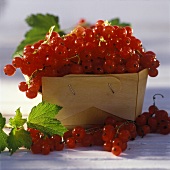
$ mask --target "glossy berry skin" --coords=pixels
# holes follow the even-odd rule
[[[64,143],[62,142],[58,142],[60,143],[55,143],[55,145],[54,146],[56,151],[62,151],[64,148]]]
[[[158,69],[154,68],[149,68],[148,75],[151,77],[156,77],[158,74]]]
[[[81,139],[81,144],[84,148],[85,147],[93,146],[93,135],[91,134],[86,134],[82,140]]]
[[[152,106],[149,106],[148,110],[150,114],[154,114],[158,109],[158,107],[154,105],[150,105]]]
[[[122,141],[123,142],[128,142],[130,140],[131,136],[129,131],[125,129],[126,130],[121,130],[118,135],[118,136]]]
[[[32,145],[31,148],[32,153],[35,154],[41,154],[42,150],[42,147],[39,145]]]
[[[118,156],[122,153],[122,150],[120,146],[113,146],[111,151],[113,155]]]
[[[150,127],[151,132],[156,132],[157,126],[158,126],[158,122],[156,118],[155,117],[151,117],[149,118],[148,119],[148,124]]]
[[[42,152],[42,141],[43,140],[39,139],[37,141],[32,144],[31,149],[32,153],[35,154],[41,154]]]
[[[104,142],[105,140],[105,142],[113,140],[114,137],[116,133],[116,131],[113,126],[108,124],[109,125],[105,125],[103,129],[102,138]]]
[[[20,82],[18,86],[19,90],[23,92],[27,91],[28,89],[28,84],[25,82]]]
[[[38,93],[38,92],[33,91],[29,89],[26,91],[26,94],[27,98],[32,99],[36,97]]]
[[[155,117],[158,122],[164,121],[167,121],[168,119],[168,115],[167,111],[163,110],[158,110],[157,112],[156,110]]]
[[[4,68],[4,73],[9,76],[13,76],[15,74],[16,70],[14,66],[10,64],[7,64]]]
[[[147,120],[146,121],[146,117],[143,115],[139,115],[135,120],[136,124],[139,126],[145,125]]]
[[[150,133],[151,130],[149,125],[144,125],[141,127],[144,134],[145,135],[149,133]]]
[[[63,136],[63,139],[65,143],[69,137],[72,137],[72,130],[69,130],[65,132]]]
[[[86,134],[85,129],[83,128],[84,127],[79,126],[75,127],[72,131],[72,135],[76,140],[80,140],[84,138]]]
[[[22,67],[23,59],[20,57],[16,57],[12,59],[12,64],[15,68],[19,68]]]
[[[157,131],[159,131],[157,132],[164,135],[168,135],[170,132],[170,122],[166,121],[164,122],[159,123]]]
[[[115,138],[112,142],[112,146],[118,146],[122,147],[122,143],[123,143],[121,139],[117,137],[118,138]]]
[[[50,145],[48,144],[43,144],[42,147],[41,153],[44,155],[48,155],[50,152]]]
[[[112,148],[112,142],[110,141],[108,141],[104,143],[103,146],[104,151],[106,151],[111,152]]]
[[[60,135],[56,134],[51,137],[52,138],[53,138],[55,143],[59,143],[62,142],[62,137]]]
[[[67,137],[66,145],[68,148],[72,149],[76,147],[76,141],[74,137],[69,137],[68,139]]]

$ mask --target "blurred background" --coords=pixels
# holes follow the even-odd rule
[[[43,0],[0,0],[0,112],[4,114],[14,114],[15,110],[20,106],[25,114],[28,114],[29,109],[41,101],[41,94],[35,99],[31,100],[26,98],[24,93],[19,92],[17,85],[20,81],[24,81],[24,78],[19,71],[14,76],[10,77],[5,76],[3,72],[3,67],[11,62],[12,55],[18,45],[24,38],[24,34],[30,29],[26,23],[25,18],[30,15],[40,13],[44,14],[49,13],[59,16],[59,22],[62,29],[66,29],[76,25],[78,21],[82,18],[86,19],[90,23],[94,23],[99,19],[109,20],[113,18],[120,18],[121,22],[127,22],[131,23],[134,31],[134,35],[142,41],[144,47],[148,50],[154,51],[157,55],[157,57],[161,64],[159,68],[159,75],[154,78],[148,78],[147,87],[144,104],[144,111],[152,102],[152,96],[156,93],[162,93],[165,95],[166,99],[159,101],[161,102],[170,101],[170,26],[170,0],[84,0],[49,0],[51,1]]]

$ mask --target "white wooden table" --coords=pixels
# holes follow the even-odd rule
[[[47,13],[52,13],[60,16],[60,22],[63,28],[66,28],[73,25],[81,18],[84,17],[93,22],[99,19],[109,19],[115,17],[120,17],[123,22],[131,22],[134,28],[135,35],[141,39],[145,47],[149,50],[153,50],[156,54],[161,63],[158,77],[148,79],[143,108],[143,111],[146,111],[149,105],[153,104],[152,97],[155,93],[160,93],[164,95],[163,99],[158,97],[156,103],[159,108],[167,110],[170,115],[170,112],[170,41],[170,17],[169,13],[170,9],[170,1],[166,0],[134,1],[133,0],[127,1],[115,1],[107,0],[103,1],[97,0],[90,1],[90,0],[83,1],[73,0],[71,1],[67,0],[63,2],[62,0],[48,2],[45,0],[35,0],[24,1],[6,0],[2,9],[2,4],[1,2],[0,15],[0,94],[0,111],[8,119],[15,114],[15,110],[21,106],[21,110],[25,117],[29,114],[31,108],[41,102],[41,98],[40,94],[36,99],[31,100],[26,98],[17,88],[17,84],[24,79],[18,71],[15,76],[10,78],[4,75],[2,71],[4,65],[11,62],[11,56],[17,45],[22,39],[25,32],[28,28],[24,21],[27,15],[38,12]],[[143,138],[137,137],[136,140],[128,142],[128,149],[118,157],[112,155],[111,153],[103,151],[101,147],[66,149],[60,152],[51,152],[48,156],[38,155],[34,155],[28,150],[22,149],[10,156],[8,152],[4,152],[0,154],[0,170],[44,170],[67,169],[73,170],[84,169],[116,169],[123,170],[127,169],[140,170],[170,170],[170,135],[149,134]]]

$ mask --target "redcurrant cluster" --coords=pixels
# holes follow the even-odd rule
[[[144,136],[149,133],[158,133],[166,135],[170,133],[170,117],[168,115],[167,111],[166,111],[162,109],[160,110],[155,104],[155,96],[157,95],[161,95],[163,97],[161,94],[155,94],[153,97],[154,101],[153,105],[149,106],[148,111],[146,112],[144,112],[136,118],[135,122],[137,127],[137,131],[138,135],[143,137]]]
[[[46,136],[38,130],[37,129],[29,128],[28,130],[30,133],[30,135],[32,139],[32,144],[31,149],[32,153],[36,154],[40,154],[47,155],[52,151],[59,151],[63,150],[64,146],[64,142],[62,141],[62,137],[58,135],[57,134],[50,137]]]
[[[104,143],[103,147],[105,151],[107,151],[111,152],[115,155],[118,156],[124,151],[127,149],[127,142],[130,140],[134,140],[136,137],[137,136],[136,127],[133,121],[121,120],[123,121],[115,121],[115,119],[111,117],[109,117],[105,120],[105,124],[106,124],[103,129],[102,138],[104,142]]]
[[[108,117],[105,122],[105,123],[104,127],[94,127],[87,129],[84,128],[80,126],[76,126],[73,130],[68,130],[68,131],[64,133],[63,137],[62,137],[58,135],[54,135],[50,137],[45,136],[38,130],[30,128],[28,130],[30,133],[32,140],[32,144],[31,149],[32,153],[37,154],[42,154],[46,155],[50,153],[50,151],[60,151],[64,149],[64,147],[71,149],[78,147],[102,146],[104,151],[108,151],[113,153],[113,154],[117,156],[121,154],[127,147],[127,143],[129,140],[133,140],[135,139],[137,135],[136,128],[135,124],[131,121],[117,121],[112,117]]]
[[[133,31],[131,27],[127,26],[123,27],[117,26],[113,26],[109,25],[109,23],[102,20],[98,20],[92,28],[87,28],[80,26],[76,27],[71,33],[61,37],[57,32],[52,31],[46,34],[45,40],[41,40],[37,42],[32,45],[26,45],[24,48],[22,57],[16,57],[12,60],[12,64],[9,64],[4,67],[4,71],[6,75],[12,76],[15,72],[18,67],[23,74],[29,77],[29,82],[20,82],[19,87],[20,91],[25,92],[28,98],[35,98],[37,94],[41,89],[42,84],[41,79],[44,76],[52,77],[63,76],[69,74],[103,74],[136,73],[146,68],[149,70],[149,75],[153,77],[157,76],[158,72],[159,62],[156,57],[155,53],[151,51],[145,51],[142,46],[142,42],[133,35]]]
[[[103,150],[106,151],[112,152],[114,155],[119,156],[122,151],[126,150],[128,141],[135,138],[137,134],[136,131],[136,127],[134,123],[133,122],[125,121],[116,121],[114,118],[110,117],[106,119],[111,119],[115,122],[114,125],[109,123],[110,124],[106,124],[103,128],[97,127],[85,130],[84,128],[79,126],[74,128],[72,131],[69,131],[64,134],[64,137],[66,142],[66,146],[69,148],[74,148],[78,146],[88,147],[91,146],[103,146]],[[104,123],[108,123],[107,121]]]

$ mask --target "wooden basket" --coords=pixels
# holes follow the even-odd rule
[[[142,111],[143,104],[146,86],[148,74],[148,70],[146,69],[136,73],[114,74],[92,75],[85,74],[81,75],[67,75],[63,77],[42,77],[42,100],[64,107],[58,113],[57,117],[61,122],[64,125],[68,128],[71,128],[80,125],[84,127],[89,127],[95,125],[103,125],[105,117],[112,115],[121,118],[130,120],[134,120]]]

